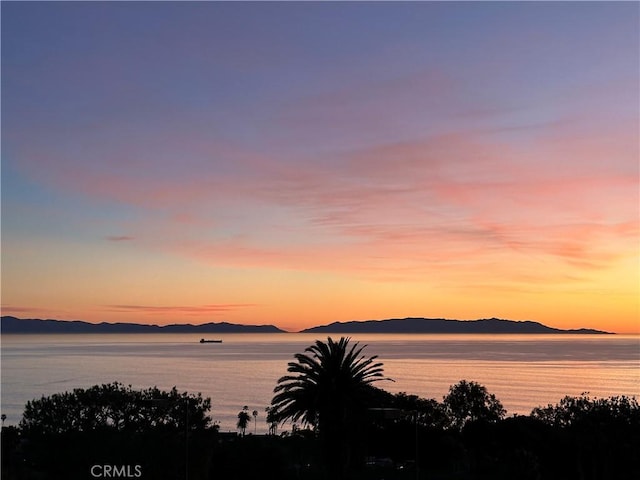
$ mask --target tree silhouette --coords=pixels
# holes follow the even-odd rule
[[[211,403],[209,398],[178,391],[175,387],[167,392],[156,387],[139,390],[114,382],[41,397],[27,402],[19,426],[20,435],[25,447],[19,453],[23,458],[22,464],[33,470],[23,478],[85,478],[90,465],[111,462],[115,465],[126,464],[134,460],[144,466],[145,476],[155,479],[180,478],[187,469],[199,464],[202,450],[217,428],[208,415]],[[44,477],[37,472],[47,472]]]
[[[265,421],[269,424],[268,431],[269,435],[276,435],[277,432],[278,422],[275,408],[267,407],[266,406],[265,411],[267,413]]]
[[[635,397],[621,396],[614,396],[606,398],[592,398],[586,392],[577,397],[564,396],[556,405],[535,408],[529,416],[552,428],[553,436],[548,439],[553,442],[562,439],[568,451],[565,455],[575,459],[576,468],[581,473],[574,478],[640,478],[640,464],[637,459],[640,448],[640,404]]]
[[[585,392],[578,397],[565,396],[554,406],[550,404],[546,407],[538,407],[533,409],[531,416],[541,420],[547,424],[559,427],[565,427],[583,424],[592,424],[597,429],[597,424],[620,422],[625,423],[634,422],[640,425],[640,405],[636,397],[620,396],[615,396],[607,398],[592,398]]]
[[[489,394],[486,388],[478,383],[471,381],[461,380],[458,384],[451,386],[448,395],[444,396],[443,404],[453,427],[460,429],[468,422],[478,420],[496,421],[502,419],[506,415],[506,411],[499,400],[493,394]]]
[[[344,476],[349,465],[352,445],[371,399],[371,383],[384,379],[382,362],[375,362],[376,356],[368,358],[361,355],[365,346],[360,346],[357,342],[350,346],[350,338],[343,338],[336,342],[329,337],[327,342],[317,341],[311,346],[305,349],[305,353],[295,355],[296,362],[289,362],[287,371],[291,373],[279,379],[272,402],[272,414],[275,420],[282,422],[289,420],[293,422],[299,421],[313,427],[319,435],[325,456],[326,465],[331,475],[340,478]]]
[[[238,420],[237,424],[237,428],[241,430],[243,437],[245,434],[245,432],[250,420],[250,416],[248,412],[248,406],[244,406],[242,410],[242,411],[239,412],[237,416]]]
[[[207,414],[211,407],[211,399],[179,391],[174,387],[169,391],[163,391],[155,387],[142,390],[136,390],[117,382],[108,384],[96,385],[86,389],[78,388],[74,390],[32,400],[26,403],[20,425],[24,433],[58,433],[92,431],[99,429],[107,429],[117,431],[142,431],[158,427],[172,428],[178,431],[204,429],[210,425],[211,419]],[[188,411],[185,415],[185,407]]]
[[[258,412],[257,410],[253,410],[252,414],[254,418],[254,434],[258,433],[257,432],[257,420]]]

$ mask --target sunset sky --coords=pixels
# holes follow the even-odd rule
[[[2,314],[22,317],[164,324],[218,322],[276,325],[291,331],[329,322],[414,316],[465,319],[494,317],[537,321],[559,328],[589,327],[618,332],[640,332],[639,35],[640,6],[637,2],[311,3],[2,2]]]

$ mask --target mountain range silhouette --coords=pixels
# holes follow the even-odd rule
[[[473,320],[463,320],[416,318],[336,322],[326,325],[304,329],[300,333],[344,334],[363,333],[402,333],[406,334],[419,333],[469,334],[474,333],[499,334],[551,334],[555,333],[574,334],[603,334],[611,332],[583,328],[566,330],[550,327],[534,321],[517,321],[494,318]],[[77,320],[72,321],[49,319],[22,319],[11,316],[2,316],[0,320],[0,329],[2,333],[288,333],[273,325],[246,325],[223,322],[213,322],[197,325],[189,324],[153,325],[133,323],[91,323]]]

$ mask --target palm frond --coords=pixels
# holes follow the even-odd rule
[[[316,427],[322,422],[328,422],[333,412],[345,412],[351,409],[363,408],[366,402],[367,386],[376,381],[384,379],[382,362],[376,361],[377,356],[365,357],[362,353],[366,346],[358,343],[350,344],[350,337],[342,337],[336,342],[329,336],[326,342],[317,340],[302,352],[294,355],[295,361],[288,363],[288,374],[279,379],[275,388],[272,404],[276,420],[282,423],[288,420],[295,422],[300,421]]]

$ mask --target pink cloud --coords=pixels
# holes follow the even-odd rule
[[[433,68],[408,73],[398,76],[391,71],[364,79],[348,79],[338,86],[288,103],[280,119],[286,121],[287,126],[299,125],[302,120],[305,126],[310,122],[325,125],[332,122],[337,117],[343,119],[366,118],[374,122],[374,118],[383,123],[394,122],[390,115],[372,115],[372,113],[394,112],[397,121],[419,107],[443,107],[454,94],[454,80],[442,70]]]
[[[2,315],[23,314],[31,314],[35,312],[46,313],[50,312],[52,310],[46,308],[23,306],[4,305],[1,307]]]
[[[226,312],[244,308],[257,306],[254,304],[212,304],[208,305],[184,306],[160,306],[138,305],[107,305],[103,307],[104,311],[119,313],[129,313],[155,315],[173,315],[196,316]]]
[[[251,229],[215,239],[194,235],[185,238],[183,230],[177,237],[169,225],[160,232],[145,225],[140,229],[157,233],[145,244],[154,248],[166,249],[213,264],[277,268],[331,270],[384,277],[401,276],[420,277],[434,268],[463,261],[482,263],[484,258],[504,249],[524,255],[543,255],[563,259],[567,264],[587,268],[604,267],[618,256],[609,243],[614,239],[629,244],[637,238],[638,223],[633,215],[637,208],[624,201],[637,193],[637,179],[619,172],[619,168],[595,163],[596,170],[564,167],[559,176],[557,170],[544,168],[531,160],[539,154],[536,148],[523,152],[513,146],[480,140],[472,135],[457,134],[438,137],[430,140],[383,145],[344,156],[340,164],[329,167],[307,162],[288,166],[262,158],[254,163],[260,175],[245,177],[218,189],[192,183],[183,198],[182,186],[171,191],[188,208],[195,199],[229,207],[230,213],[260,201],[263,210],[288,210],[285,227],[301,234],[301,241],[293,244],[280,232],[274,232],[275,225],[253,221]],[[194,232],[204,233],[206,225],[190,214],[187,226]],[[180,222],[180,214],[173,214],[173,223]],[[275,235],[275,243],[265,240]],[[594,164],[590,156],[584,163]],[[222,230],[225,222],[218,218]]]
[[[604,267],[638,239],[638,136],[625,125],[612,125],[594,130],[579,122],[564,121],[538,126],[522,141],[471,129],[436,135],[423,135],[411,141],[384,142],[340,152],[294,154],[284,148],[281,156],[217,141],[208,141],[200,133],[172,135],[171,140],[143,137],[137,148],[127,141],[99,150],[97,145],[86,144],[81,153],[70,157],[34,146],[30,153],[30,172],[45,181],[98,198],[134,206],[147,213],[144,221],[121,226],[131,235],[107,237],[113,241],[135,238],[140,247],[169,251],[214,264],[320,270],[417,277],[460,261],[481,264],[503,249],[521,255],[546,255],[575,266]],[[318,99],[318,109],[323,102],[341,109],[339,91],[333,99]],[[399,86],[392,83],[370,86],[379,92]],[[84,162],[85,155],[95,155],[94,162]],[[364,94],[353,102],[365,101],[369,96]],[[428,87],[438,91],[438,81]]]
[[[47,308],[30,306],[3,305],[1,309],[2,311],[2,315],[17,315],[23,318],[39,318],[43,319],[64,318],[71,318],[75,315],[70,310],[57,308]]]
[[[123,235],[119,235],[121,236],[107,236],[106,238],[108,241],[115,242],[129,241],[134,240],[135,237]]]

